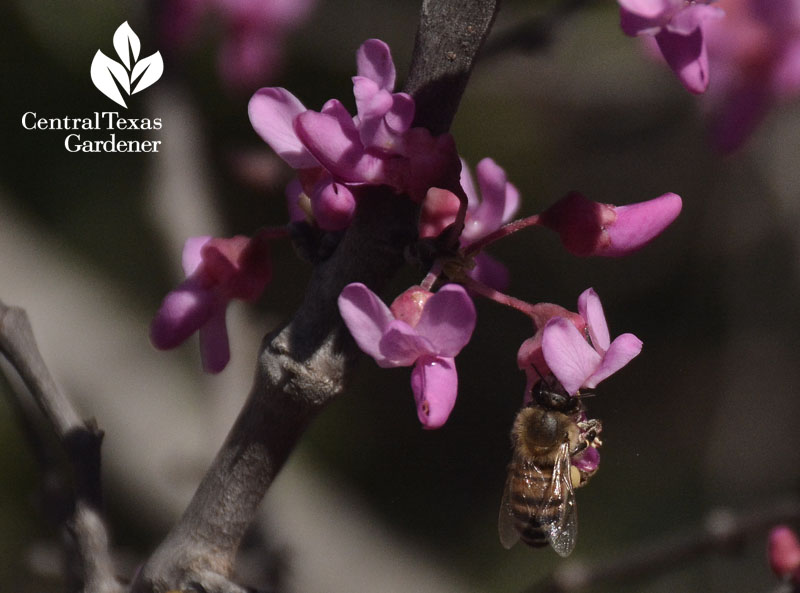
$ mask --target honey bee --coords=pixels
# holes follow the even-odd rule
[[[570,397],[559,383],[549,384],[542,379],[534,389],[532,402],[518,412],[511,433],[514,451],[500,508],[498,526],[501,544],[508,549],[520,539],[531,547],[541,547],[549,543],[560,556],[567,557],[574,548],[577,536],[577,514],[574,489],[584,485],[597,469],[585,470],[571,464],[572,457],[590,447],[598,447],[602,444],[599,438],[601,424],[599,420],[587,420],[584,406],[580,398],[591,394],[582,392]]]

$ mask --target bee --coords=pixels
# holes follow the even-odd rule
[[[500,507],[498,527],[501,544],[508,549],[520,539],[531,547],[540,547],[549,544],[562,557],[568,556],[574,548],[577,536],[577,514],[574,489],[584,485],[597,469],[585,470],[571,464],[571,459],[588,447],[598,447],[602,444],[599,438],[601,424],[599,420],[587,420],[582,398],[593,394],[586,392],[569,396],[558,382],[551,384],[542,379],[533,390],[531,403],[519,411],[510,434],[514,450]]]

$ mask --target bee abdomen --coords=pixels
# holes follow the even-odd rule
[[[547,545],[551,525],[559,521],[561,512],[560,507],[562,501],[555,497],[552,488],[552,473],[548,471],[527,472],[518,468],[513,468],[510,496],[508,502],[510,511],[514,518],[514,526],[520,535],[520,539],[528,545],[534,547],[541,547]]]
[[[526,544],[532,547],[542,547],[548,545],[547,532],[543,527],[535,527],[530,525],[520,531],[520,539]]]

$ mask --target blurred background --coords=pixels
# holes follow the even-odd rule
[[[247,234],[288,220],[283,190],[292,173],[254,133],[247,118],[247,100],[259,86],[286,86],[313,110],[335,96],[351,109],[355,51],[367,37],[388,41],[402,82],[411,55],[419,2],[316,0],[281,31],[279,47],[248,49],[241,24],[217,5],[192,13],[192,3],[12,1],[2,3],[0,210],[0,300],[27,309],[46,362],[86,417],[95,417],[106,433],[103,451],[109,521],[123,571],[130,576],[179,516],[247,394],[260,337],[293,312],[311,272],[287,244],[274,246],[274,281],[257,306],[229,310],[233,361],[219,377],[203,376],[194,338],[175,351],[156,353],[148,342],[148,324],[166,292],[180,281],[180,249],[187,236]],[[590,4],[555,22],[548,42],[533,51],[500,50],[478,63],[452,129],[461,154],[472,165],[487,155],[502,165],[523,196],[521,215],[537,213],[572,189],[598,201],[625,205],[673,191],[684,198],[684,212],[665,234],[638,254],[619,260],[577,259],[564,252],[554,234],[532,228],[491,249],[511,269],[511,294],[531,302],[550,301],[575,310],[578,294],[592,285],[602,297],[612,335],[632,331],[644,341],[644,351],[626,370],[603,383],[588,407],[604,426],[601,470],[577,496],[581,532],[572,558],[604,563],[644,544],[700,526],[711,509],[725,508],[746,513],[798,494],[800,379],[798,332],[800,104],[774,107],[745,145],[733,154],[719,155],[709,140],[703,101],[685,92],[670,71],[619,30],[616,2]],[[478,328],[458,360],[460,386],[457,406],[444,429],[424,432],[416,418],[407,369],[382,370],[365,357],[351,390],[319,415],[263,503],[263,513],[242,553],[241,580],[293,592],[521,591],[547,576],[562,561],[550,550],[502,549],[496,534],[497,513],[510,454],[509,429],[521,402],[525,380],[515,363],[516,349],[532,330],[520,315],[490,302],[478,302]],[[38,468],[8,397],[0,403],[0,580],[14,593],[61,591],[57,536],[42,512]],[[765,559],[765,535],[745,541],[731,556],[700,556],[667,573],[598,591],[767,591],[774,584]],[[164,128],[140,136],[163,140],[159,154],[69,153],[63,147],[64,132],[24,130],[20,118],[29,110],[45,117],[86,117],[97,111],[124,111],[122,117],[161,117]],[[126,19],[142,41],[142,56],[162,51],[165,76],[121,110],[93,87],[88,68],[97,49],[113,56],[112,34]],[[553,10],[557,2],[506,1],[488,44],[521,24]],[[422,275],[408,267],[385,294],[388,301]],[[219,60],[238,45],[245,60],[231,71]]]

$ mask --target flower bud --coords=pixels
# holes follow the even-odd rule
[[[771,568],[776,575],[784,579],[795,572],[795,578],[800,575],[800,542],[793,530],[786,526],[782,525],[773,528],[770,532],[768,538],[768,557]]]
[[[418,286],[412,286],[397,297],[389,308],[396,319],[403,321],[412,327],[416,326],[420,318],[426,302],[434,294]]]
[[[557,202],[540,216],[541,224],[559,233],[562,243],[569,252],[578,256],[599,256],[614,257],[623,256],[638,250],[657,236],[671,224],[680,212],[682,205],[680,197],[670,192],[652,200],[624,206],[597,203],[576,192],[572,192]]]

